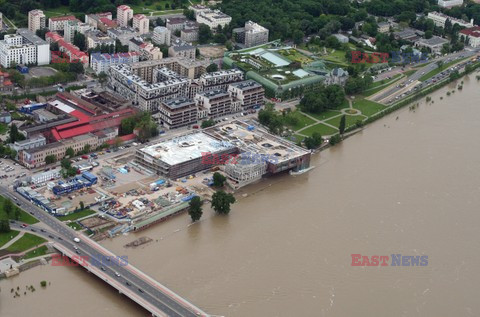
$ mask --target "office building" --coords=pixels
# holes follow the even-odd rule
[[[449,16],[439,12],[434,11],[428,13],[427,18],[433,20],[435,26],[444,27],[447,20],[451,22],[452,26],[456,24],[457,24],[462,27],[469,28],[474,27],[473,20],[472,18],[470,22],[469,22]]]
[[[203,11],[198,14],[196,18],[197,23],[202,23],[207,25],[208,26],[213,30],[214,30],[220,26],[223,28],[231,22],[232,18],[224,13],[218,10],[206,10],[208,11]]]
[[[0,63],[2,66],[7,68],[11,66],[12,62],[19,64],[29,64],[46,65],[50,63],[50,47],[48,43],[36,35],[31,31],[27,29],[17,29],[17,34],[9,34],[5,35],[3,40],[0,41]]]

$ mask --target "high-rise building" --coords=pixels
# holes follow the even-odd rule
[[[170,46],[171,36],[171,31],[165,27],[161,26],[158,26],[154,28],[152,40],[153,40],[153,42],[159,45],[165,45]]]
[[[269,35],[269,30],[262,26],[256,23],[248,20],[243,28],[237,28],[233,30],[237,43],[241,44],[246,48],[255,46],[267,43]]]
[[[133,16],[133,22],[132,24],[134,29],[138,30],[138,31],[140,35],[145,34],[149,32],[149,20],[145,15],[141,14],[138,14]]]
[[[49,18],[49,20],[48,27],[50,31],[64,31],[65,25],[67,22],[72,21],[79,21],[72,15],[68,16],[62,16]]]
[[[72,20],[74,21],[67,21],[64,26],[64,40],[69,43],[72,43],[76,31],[82,34],[84,34],[88,31],[94,29],[91,25],[87,23],[83,23],[77,20]]]
[[[46,27],[46,18],[43,12],[43,11],[37,9],[35,10],[29,11],[28,16],[28,29],[34,33],[38,30]]]
[[[119,5],[121,6],[117,7],[117,24],[120,26],[128,26],[128,24],[129,20],[133,18],[133,11],[129,6],[125,5]]]

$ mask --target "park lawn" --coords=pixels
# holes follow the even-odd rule
[[[361,111],[362,114],[369,117],[370,116],[379,112],[380,111],[385,109],[385,106],[382,105],[373,101],[372,101],[365,99],[358,99],[353,102],[353,108]]]
[[[315,132],[319,132],[322,136],[331,135],[338,133],[338,129],[330,127],[321,123],[319,123],[302,131],[300,133],[307,136],[313,136],[311,135]]]
[[[18,220],[25,223],[30,224],[34,224],[39,222],[37,219],[28,213],[22,210],[20,212],[20,216]]]
[[[363,115],[346,115],[346,127],[352,126],[356,124],[356,122],[360,120],[363,120],[367,117]],[[331,120],[326,121],[326,122],[334,126],[338,127],[341,119],[341,116],[330,119]]]
[[[318,120],[325,120],[330,118],[341,114],[341,112],[337,110],[330,110],[319,113],[305,113],[313,117]]]
[[[12,239],[16,237],[19,233],[19,231],[12,230],[9,232],[4,232],[0,233],[0,248]]]
[[[73,221],[87,216],[97,213],[94,211],[89,209],[85,209],[85,210],[80,211],[64,216],[59,216],[58,219],[62,221],[69,221],[67,220]]]
[[[69,6],[58,6],[53,9],[49,10],[45,10],[43,11],[47,19],[51,17],[61,16],[66,15],[73,15],[73,14],[70,10]],[[48,25],[48,20],[47,23]]]
[[[24,251],[41,244],[47,241],[45,239],[35,235],[29,233],[25,233],[22,237],[7,248],[8,251],[13,252],[20,252]]]
[[[341,65],[346,66],[349,64],[348,63],[345,58],[345,51],[340,50],[336,50],[334,51],[331,49],[326,50],[330,52],[328,53],[330,54],[322,56],[321,58],[335,63]]]
[[[3,123],[0,123],[0,134],[4,134],[6,133],[8,129],[8,125]]]
[[[17,206],[16,206],[14,202],[12,200],[12,204],[13,204],[15,208],[20,209],[20,216],[18,220],[25,223],[30,224],[34,224],[39,222],[39,221],[28,213],[24,211]],[[0,196],[0,209],[4,208],[3,207],[3,203],[4,197],[2,196]]]
[[[292,116],[298,120],[298,123],[294,125],[287,124],[287,126],[291,129],[295,131],[305,127],[314,123],[316,122],[302,113],[303,112],[297,111],[293,111],[286,115],[288,116]]]
[[[76,222],[71,222],[67,224],[67,225],[75,230],[81,230],[84,228],[81,225]]]
[[[419,81],[425,81],[438,74],[447,69],[451,66],[455,64],[459,63],[464,60],[469,58],[471,57],[468,57],[452,61],[445,64],[440,68],[437,67],[437,68],[427,73],[419,78]]]
[[[48,253],[48,249],[45,245],[30,251],[26,253],[23,257],[23,259],[28,259],[44,255]]]

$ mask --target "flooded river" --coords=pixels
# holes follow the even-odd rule
[[[104,241],[103,245],[120,255],[126,255],[133,264],[211,314],[237,317],[242,316],[479,316],[480,268],[480,245],[478,241],[480,224],[480,88],[474,76],[465,79],[463,90],[446,97],[447,88],[432,94],[433,104],[421,103],[414,113],[406,108],[376,122],[341,144],[314,157],[311,164],[317,167],[306,175],[273,177],[248,187],[238,194],[238,201],[228,217],[216,216],[206,209],[202,222],[191,225],[187,215],[180,216],[143,232]],[[146,312],[81,269],[43,266],[32,269],[12,279],[0,281],[0,317],[28,316],[31,311],[37,316],[147,316]],[[351,267],[351,253],[367,255],[428,255],[428,266]],[[9,288],[31,284],[38,288],[35,293],[13,299]],[[125,249],[124,245],[141,236],[148,236],[155,241],[136,249]],[[52,285],[43,290],[39,286],[40,280],[52,281]]]

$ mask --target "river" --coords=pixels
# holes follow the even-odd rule
[[[133,264],[211,314],[235,317],[246,316],[479,316],[480,268],[480,246],[478,242],[480,223],[480,101],[480,90],[474,74],[464,78],[463,90],[446,97],[446,91],[455,89],[455,83],[430,95],[435,103],[426,105],[424,98],[415,111],[404,108],[370,125],[365,130],[311,159],[315,169],[304,175],[272,177],[242,190],[229,216],[216,216],[207,207],[201,222],[191,225],[187,215],[177,217],[138,234],[132,234],[101,242],[105,246],[120,255],[126,255]],[[0,281],[0,317],[26,316],[33,312],[37,316],[147,316],[146,312],[79,268],[41,266],[30,270],[17,277]],[[351,267],[351,253],[366,255],[428,255],[428,266],[408,266]],[[37,292],[14,299],[10,293],[10,287],[30,285],[36,286]],[[148,236],[155,241],[136,249],[127,249],[122,246],[141,236]],[[39,288],[40,279],[53,282],[45,289]]]

